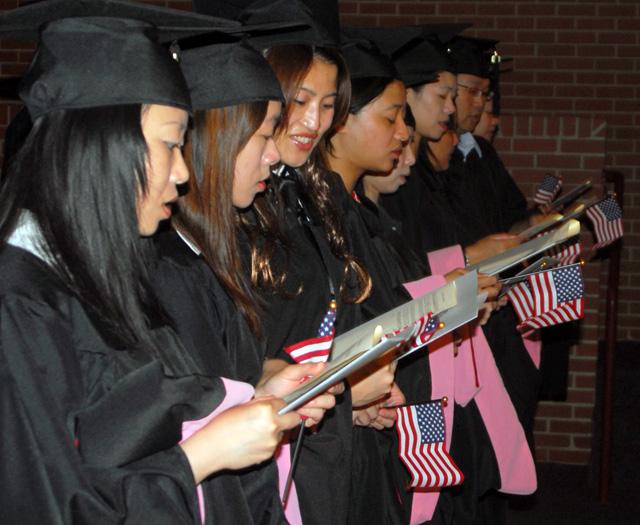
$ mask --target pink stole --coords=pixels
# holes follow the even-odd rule
[[[536,490],[537,484],[534,462],[523,430],[503,382],[481,327],[470,324],[461,333],[468,332],[458,349],[458,353],[455,358],[452,337],[448,336],[428,346],[432,386],[432,398],[447,397],[450,401],[444,409],[446,437],[446,446],[450,447],[453,422],[453,400],[463,407],[474,398],[484,422],[496,456],[501,479],[500,492],[519,494],[530,494]],[[427,254],[433,276],[405,285],[412,297],[416,297],[445,284],[444,274],[456,268],[464,267],[464,259],[460,246],[453,246]],[[414,491],[411,518],[411,525],[431,520],[439,497],[439,491]]]
[[[193,421],[185,421],[182,425],[182,442],[190,437],[205,426],[215,417],[225,410],[248,401],[253,397],[255,390],[250,384],[225,378],[221,378],[226,390],[226,394],[223,400],[217,408],[207,416],[199,420]],[[205,514],[204,495],[200,483],[196,488],[200,512],[201,522],[205,524]]]

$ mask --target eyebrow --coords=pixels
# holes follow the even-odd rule
[[[159,127],[178,126],[179,130],[182,131],[186,131],[187,127],[187,123],[186,123],[182,121],[166,121],[168,122],[161,123]]]
[[[308,93],[313,96],[317,96],[317,93],[311,89],[303,86],[302,86],[298,89]],[[337,96],[337,92],[334,92],[323,96],[322,98],[325,98]]]

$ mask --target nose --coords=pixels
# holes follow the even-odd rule
[[[456,107],[452,96],[448,95],[445,100],[444,109],[445,114],[450,115],[454,113],[456,109]]]
[[[319,104],[309,104],[309,106],[305,112],[303,119],[303,125],[310,130],[315,131],[319,130],[320,120],[320,111]]]
[[[184,184],[188,181],[189,177],[189,170],[186,165],[182,151],[180,148],[176,147],[173,151],[173,157],[171,169],[171,176],[176,185]]]
[[[410,141],[405,145],[405,162],[404,162],[406,166],[413,166],[416,162],[416,157],[412,147],[412,145]]]
[[[409,137],[409,131],[404,120],[403,116],[399,114],[397,118],[396,117],[396,122],[395,137],[402,142],[408,141]]]
[[[279,162],[281,157],[278,149],[273,138],[270,138],[268,141],[262,158],[263,162],[269,166],[272,166]]]

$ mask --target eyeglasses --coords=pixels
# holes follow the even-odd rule
[[[457,83],[457,86],[463,88],[469,92],[474,98],[482,98],[488,100],[494,96],[492,92],[488,90],[483,92],[480,88],[475,88],[461,83]]]

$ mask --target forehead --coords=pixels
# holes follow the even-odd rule
[[[316,94],[322,96],[335,93],[337,86],[337,66],[315,57],[309,70],[303,79],[299,88],[311,91]]]
[[[458,82],[462,83],[469,86],[480,88],[484,88],[489,86],[489,79],[482,78],[475,75],[460,73],[457,77]]]

